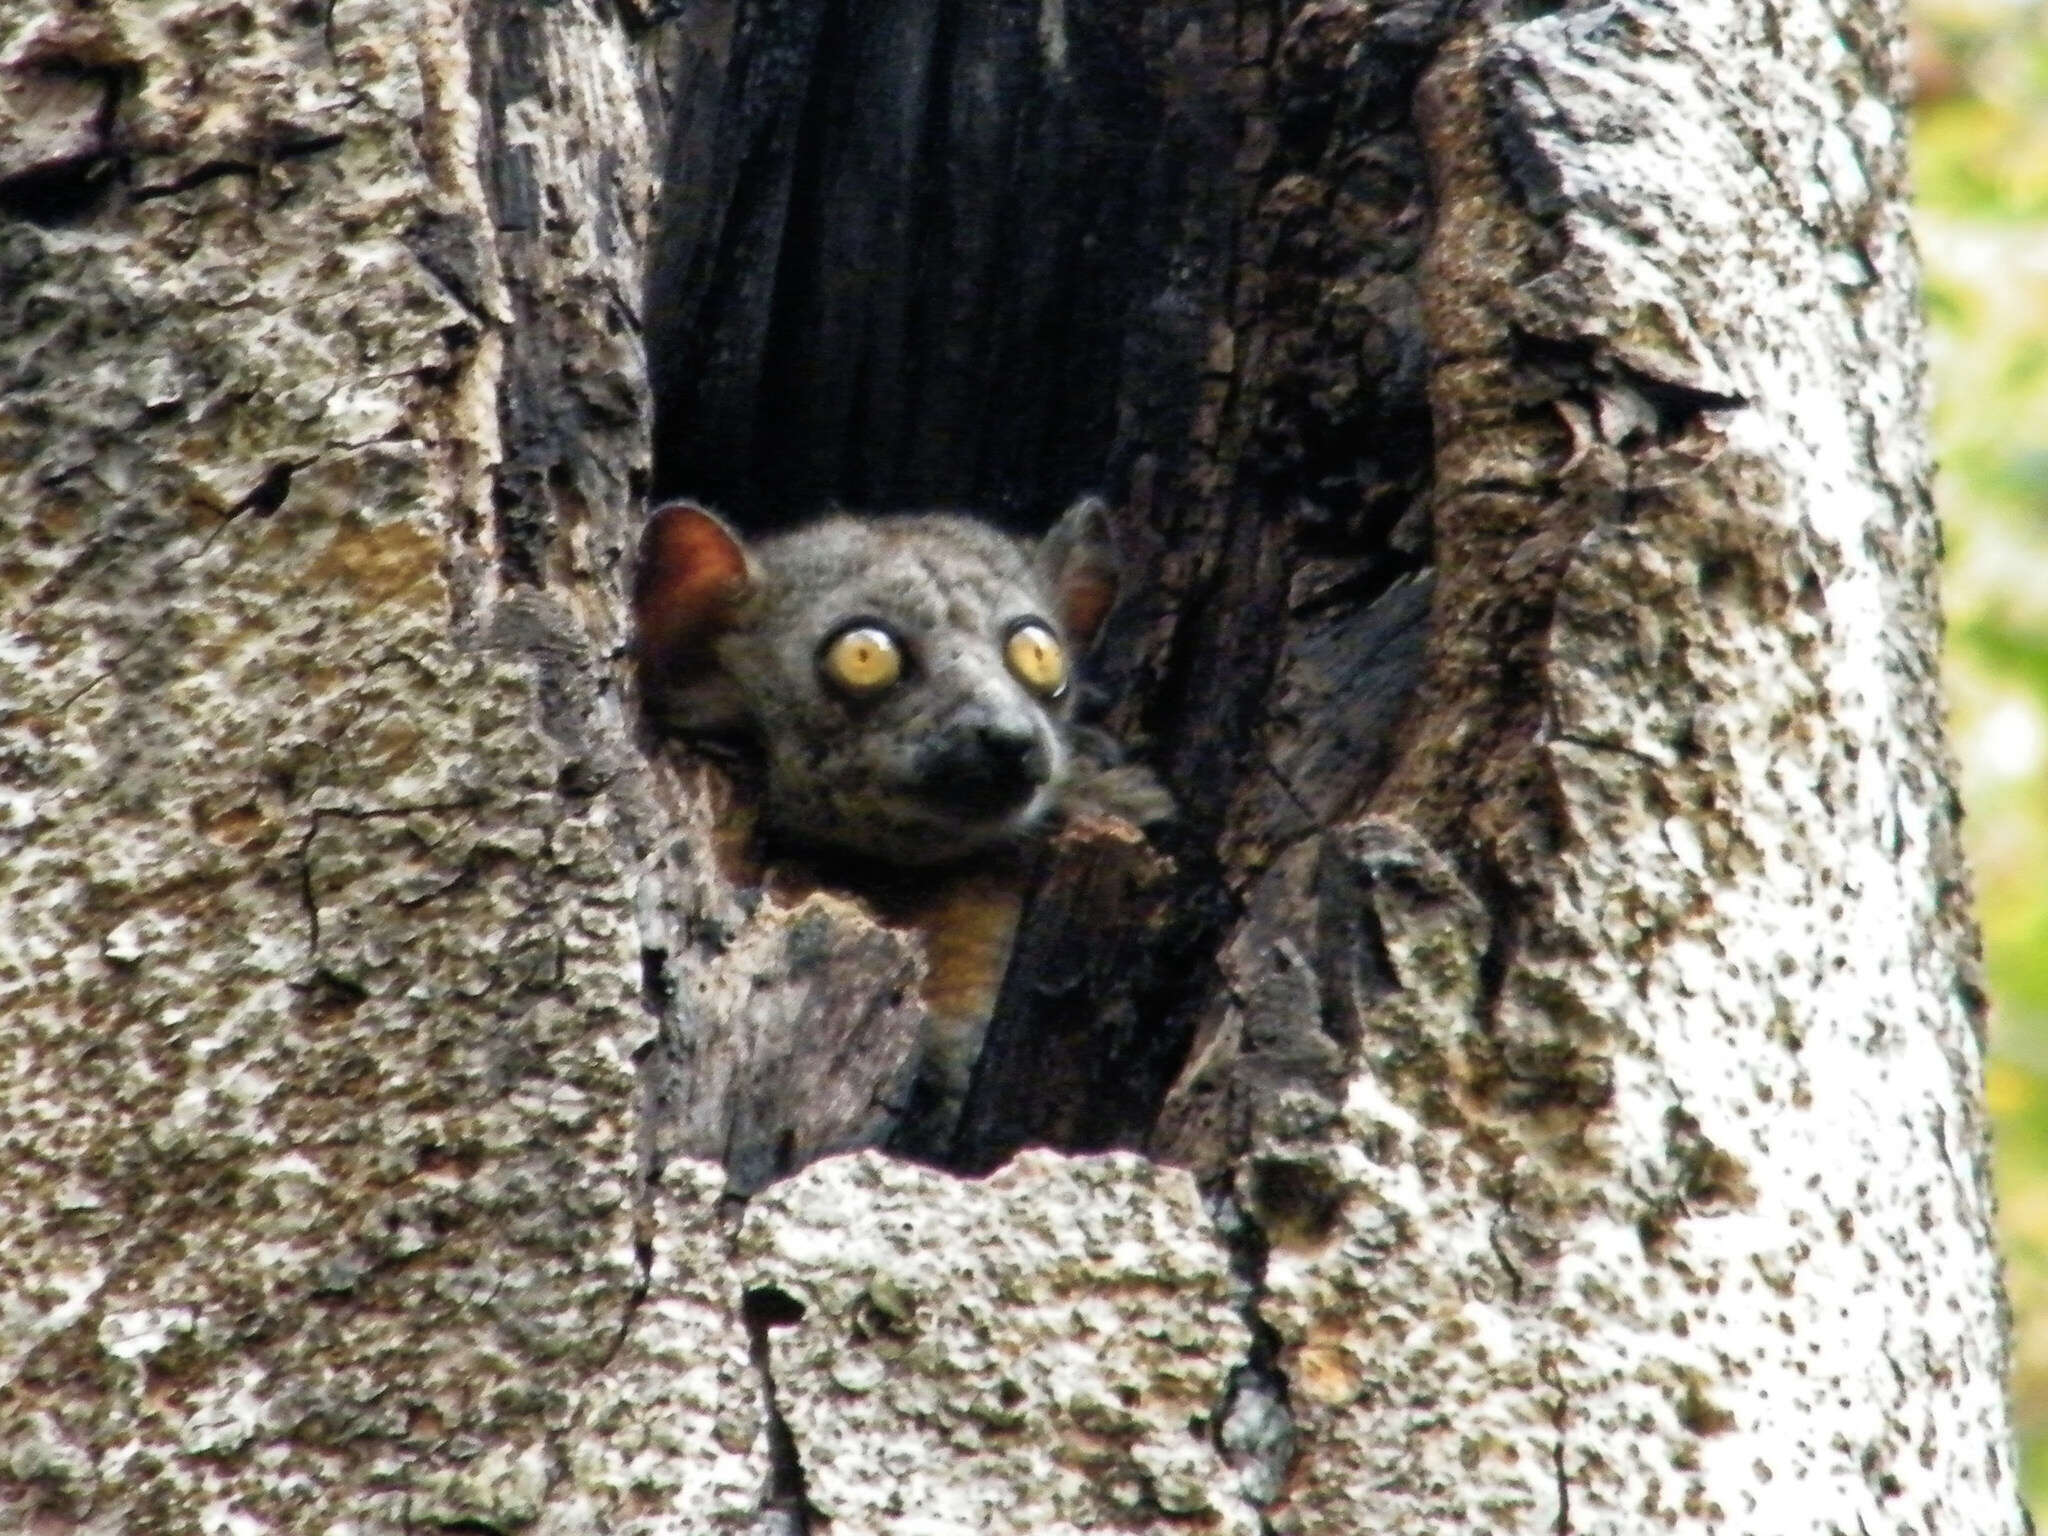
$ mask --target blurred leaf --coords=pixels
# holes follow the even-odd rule
[[[1997,0],[1918,0],[1912,7],[1916,77],[1923,91],[1913,127],[1918,223],[1925,260],[1940,506],[1947,536],[1950,646],[1945,666],[1985,943],[1993,1026],[1985,1093],[1994,1124],[2001,1235],[2014,1314],[2014,1412],[2021,1440],[2023,1495],[2036,1516],[2048,1515],[2048,872],[2048,605],[2048,6]]]
[[[1981,612],[1953,624],[1951,631],[1952,643],[1979,664],[2015,679],[2042,699],[2048,699],[2048,634],[2035,633],[2012,622],[1999,612]]]

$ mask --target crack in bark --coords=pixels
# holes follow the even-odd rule
[[[130,191],[130,202],[141,203],[178,195],[227,176],[241,176],[254,180],[269,166],[339,147],[346,140],[342,133],[328,133],[297,140],[287,140],[255,146],[260,158],[218,158],[206,161],[181,175],[164,182],[137,186]]]
[[[308,960],[317,975],[320,971],[317,958],[320,950],[320,922],[318,897],[314,886],[312,845],[319,833],[320,813],[316,811],[309,819],[306,832],[294,854],[294,860],[298,869],[298,889],[307,921],[307,942]]]
[[[759,1286],[743,1293],[741,1315],[749,1340],[749,1358],[759,1382],[770,1470],[760,1510],[774,1536],[811,1536],[814,1512],[807,1497],[807,1480],[795,1439],[780,1409],[773,1370],[770,1330],[799,1323],[806,1313],[801,1302],[775,1286]]]
[[[1270,752],[1262,748],[1259,753],[1259,765],[1314,830],[1298,835],[1280,846],[1282,851],[1321,830],[1322,819],[1310,805],[1288,776],[1274,761]]]
[[[597,1369],[602,1371],[610,1368],[626,1344],[634,1325],[652,1290],[654,1252],[652,1222],[656,1219],[650,1214],[647,1220],[635,1222],[634,1247],[635,1281],[627,1296],[616,1333],[599,1358]]]
[[[217,159],[205,162],[182,175],[165,182],[135,187],[130,194],[130,202],[141,203],[181,194],[227,176],[237,175],[255,179],[260,167],[253,161],[230,159]]]
[[[1572,1536],[1573,1528],[1570,1515],[1570,1480],[1566,1466],[1569,1397],[1554,1357],[1546,1352],[1539,1365],[1539,1378],[1557,1394],[1552,1403],[1551,1418],[1555,1436],[1551,1446],[1550,1459],[1558,1503],[1558,1511],[1553,1528],[1554,1536]]]
[[[1523,1299],[1526,1281],[1522,1271],[1514,1262],[1502,1234],[1502,1226],[1513,1221],[1513,1192],[1511,1184],[1502,1194],[1498,1202],[1502,1216],[1488,1224],[1488,1245],[1508,1278],[1510,1303],[1519,1304]]]
[[[1497,1033],[1500,1007],[1508,970],[1523,927],[1521,893],[1489,848],[1476,849],[1464,873],[1466,882],[1480,901],[1488,926],[1479,962],[1479,991],[1473,1013],[1484,1032]]]
[[[1251,1337],[1244,1359],[1226,1375],[1222,1400],[1212,1420],[1212,1438],[1221,1459],[1237,1474],[1241,1494],[1259,1510],[1260,1536],[1271,1536],[1274,1528],[1268,1512],[1285,1506],[1287,1480],[1298,1446],[1289,1378],[1280,1365],[1282,1338],[1260,1309],[1266,1294],[1266,1266],[1271,1249],[1255,1217],[1229,1190],[1207,1199],[1219,1239],[1224,1243],[1239,1293],[1235,1306]]]
[[[1548,738],[1553,742],[1577,746],[1589,751],[1608,753],[1628,758],[1660,772],[1669,770],[1671,762],[1617,741],[1599,739],[1574,733],[1559,733]]]
[[[640,1102],[636,1127],[637,1157],[633,1243],[636,1280],[623,1308],[617,1333],[602,1359],[607,1368],[623,1349],[652,1290],[656,1230],[660,1219],[657,1201],[665,1166],[657,1133],[660,1116],[657,1070],[654,1061],[676,990],[668,966],[668,950],[652,945],[642,945],[642,1001],[652,1019],[652,1032],[633,1054]]]
[[[353,990],[361,990],[358,983],[326,971],[318,962],[320,942],[319,902],[313,883],[312,846],[326,817],[357,822],[421,814],[444,814],[476,810],[482,802],[474,797],[449,801],[385,807],[315,807],[309,812],[306,832],[292,856],[298,870],[298,890],[308,923],[308,958],[315,975]],[[414,907],[472,879],[474,871],[467,866],[454,879],[421,898],[401,905]]]

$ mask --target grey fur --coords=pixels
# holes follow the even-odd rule
[[[758,747],[766,774],[762,809],[768,830],[786,839],[905,865],[939,864],[1026,836],[1063,800],[1076,771],[1068,724],[1074,689],[1052,702],[1037,697],[1012,675],[1003,659],[1007,633],[1018,620],[1036,617],[1062,636],[1072,673],[1082,648],[1064,632],[1058,598],[1061,571],[1075,558],[1106,559],[1100,506],[1083,503],[1035,550],[972,518],[943,514],[885,517],[833,516],[749,547],[747,596],[710,650],[716,674],[664,681],[658,706],[668,722],[686,732],[740,732]],[[874,699],[849,701],[821,679],[817,659],[826,642],[854,619],[877,620],[899,638],[907,660],[903,681]],[[1037,784],[1022,801],[987,810],[949,803],[931,787],[945,780],[947,756],[999,737],[1026,757]]]

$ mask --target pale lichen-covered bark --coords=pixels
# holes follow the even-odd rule
[[[1467,843],[1493,882],[1493,966],[1479,1009],[1488,1050],[1510,1075],[1455,1143],[1489,1140],[1512,1302],[1467,1315],[1487,1357],[1454,1377],[1524,1375],[1523,1418],[1551,1415],[1554,1481],[1511,1453],[1472,1460],[1464,1437],[1440,1441],[1444,1481],[1500,1481],[1539,1518],[1583,1530],[1659,1523],[1765,1530],[2015,1529],[2019,1518],[2002,1390],[2005,1366],[1978,1089],[1981,1023],[1935,690],[1934,531],[1921,440],[1915,273],[1903,215],[1894,36],[1868,11],[1623,6],[1474,29],[1440,61],[1425,100],[1426,133],[1444,176],[1430,308],[1438,345],[1439,677],[1480,678],[1504,665],[1477,615],[1507,574],[1553,604],[1538,653],[1505,660],[1539,690],[1532,733],[1488,748]],[[1461,791],[1454,682],[1382,804],[1431,826]],[[1577,1102],[1514,1106],[1516,1058],[1537,1061]],[[1553,368],[1555,421],[1527,410],[1529,379]],[[1493,118],[1492,164],[1470,149],[1476,123]],[[1520,369],[1501,369],[1503,330],[1523,351]]]
[[[1618,4],[1461,21],[1440,39],[1417,106],[1436,207],[1420,287],[1434,428],[1435,622],[1427,679],[1374,814],[1273,838],[1233,890],[1218,993],[1159,1135],[1206,1179],[1135,1158],[1030,1154],[980,1182],[862,1155],[822,1160],[738,1203],[709,1155],[752,1182],[849,1137],[916,1032],[914,953],[834,896],[787,906],[719,878],[709,794],[640,752],[620,685],[623,569],[645,480],[636,286],[653,188],[655,67],[631,9],[182,3],[0,17],[0,194],[0,471],[0,1147],[0,1523],[41,1531],[212,1531],[881,1532],[2018,1531],[1978,1088],[1977,1003],[1934,690],[1933,560],[1889,21],[1856,4]],[[1344,78],[1372,24],[1425,46],[1392,7],[1313,0],[1255,66]],[[824,1000],[845,1071],[804,1089],[831,1122],[751,1117]],[[1226,408],[1265,344],[1221,335],[1198,493],[1225,480]],[[1231,65],[1249,174],[1276,152],[1251,65]],[[1196,75],[1217,39],[1169,17],[1175,66]],[[752,1027],[752,1053],[691,1078],[710,1037]],[[1332,285],[1340,319],[1398,284]]]
[[[1233,1363],[1248,1346],[1226,1252],[1210,1230],[1189,1176],[1128,1154],[1084,1160],[1030,1152],[983,1183],[969,1183],[868,1154],[818,1165],[754,1201],[737,1238],[744,1282],[773,1288],[803,1308],[803,1323],[773,1333],[777,1400],[800,1449],[810,1504],[836,1527],[875,1530],[1022,1530],[1061,1534],[1201,1516],[1212,1529],[1253,1533],[1259,1526],[1208,1429]]]
[[[0,241],[5,334],[4,795],[0,1025],[5,1057],[5,1389],[0,1524],[95,1531],[379,1530],[469,1519],[509,1529],[547,1501],[578,1384],[613,1354],[641,1275],[633,1238],[639,1095],[631,1053],[645,1033],[631,867],[602,749],[564,740],[547,706],[548,659],[520,628],[546,616],[546,597],[499,585],[490,499],[507,334],[499,239],[481,191],[470,18],[454,7],[195,4],[12,9],[0,37],[8,81],[100,71],[111,94],[92,160],[70,188],[20,184]],[[565,119],[605,118],[628,159],[647,157],[627,58],[608,19],[561,9],[540,52]],[[646,179],[617,208],[627,231],[608,261],[594,234],[606,194],[560,141],[533,157],[559,205],[554,233],[594,288],[633,293]],[[576,550],[602,645],[617,643],[619,507],[610,547]],[[584,367],[621,367],[628,426],[638,370],[629,329],[592,326]]]
[[[1980,1107],[1980,1018],[1934,683],[1934,529],[1926,496],[1913,264],[1904,226],[1892,35],[1868,12],[1626,4],[1467,25],[1436,60],[1419,103],[1440,206],[1424,294],[1436,363],[1438,617],[1412,745],[1359,837],[1280,863],[1253,901],[1232,990],[1252,1002],[1205,1049],[1279,1006],[1356,1018],[1363,1062],[1334,1121],[1264,1140],[1286,1179],[1261,1315],[1279,1331],[1305,1446],[1279,1525],[1297,1529],[1826,1530],[2019,1530]],[[1274,928],[1359,907],[1376,956],[1362,990],[1319,950],[1289,966]],[[1461,880],[1415,834],[1453,854]]]

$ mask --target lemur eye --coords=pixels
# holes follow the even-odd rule
[[[1047,625],[1035,619],[1025,619],[1012,626],[1005,644],[1005,659],[1011,671],[1026,687],[1045,699],[1056,699],[1065,692],[1068,682],[1068,668],[1063,646]]]
[[[819,667],[828,682],[853,697],[874,696],[894,685],[903,674],[903,654],[899,643],[887,630],[872,622],[855,622],[829,638],[819,656]]]

